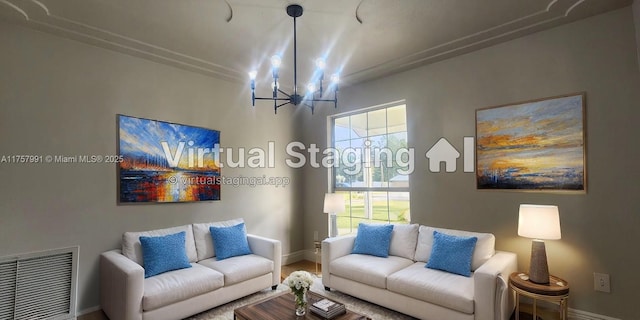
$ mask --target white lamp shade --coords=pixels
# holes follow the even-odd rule
[[[521,204],[519,210],[518,235],[524,237],[545,240],[554,240],[561,239],[561,232],[558,207],[553,205],[541,205]]]
[[[335,213],[344,212],[345,208],[344,196],[342,194],[332,193],[326,193],[324,200],[324,208],[323,213]]]

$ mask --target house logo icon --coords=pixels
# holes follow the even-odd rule
[[[457,171],[457,160],[461,155],[459,151],[445,138],[441,138],[427,151],[425,155],[429,161],[429,170],[435,173],[440,172],[441,163],[445,163],[445,171],[449,173]],[[474,137],[464,137],[464,172],[474,172],[475,155],[474,150],[475,145],[474,142]]]

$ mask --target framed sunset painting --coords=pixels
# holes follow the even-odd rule
[[[478,189],[501,190],[572,192],[586,192],[585,93],[567,95],[476,110],[476,180]]]
[[[118,131],[118,151],[121,161],[118,165],[118,203],[164,203],[220,200],[220,177],[219,152],[220,132],[215,130],[161,121],[121,115],[117,115]]]

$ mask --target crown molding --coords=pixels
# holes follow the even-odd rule
[[[29,16],[28,15],[24,10],[10,2],[6,0],[0,0],[0,5],[10,9],[10,12],[19,14],[23,20],[29,20]],[[18,17],[13,17],[16,18]]]
[[[38,30],[108,49],[160,63],[188,70],[224,80],[236,82],[244,81],[244,73],[201,59],[128,37],[93,26],[51,14],[47,6],[37,0],[0,0],[0,3],[19,13],[22,19],[11,19],[16,22]]]
[[[242,83],[247,82],[244,71],[235,69],[129,37],[53,14],[46,5],[38,0],[0,0],[0,15],[20,24],[45,32],[134,56],[228,81]],[[367,81],[439,61],[486,47],[549,28],[580,18],[579,14],[575,14],[576,10],[586,2],[585,0],[549,0],[547,4],[542,6],[538,11],[486,29],[397,58],[385,62],[369,68],[342,75],[343,85],[350,85]],[[359,16],[358,8],[368,0],[361,0],[355,10],[356,19],[366,21],[366,17]],[[230,10],[229,20],[233,18],[233,11],[229,2],[225,0]]]
[[[552,27],[556,26],[570,18],[569,14],[577,7],[583,4],[585,0],[550,0],[548,4],[541,10],[533,13],[507,22],[451,41],[434,46],[407,56],[388,61],[377,66],[356,72],[342,77],[345,84],[354,84],[379,78],[389,74],[400,72],[470,52]]]

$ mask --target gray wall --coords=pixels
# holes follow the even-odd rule
[[[628,7],[623,9],[511,41],[475,52],[342,90],[340,112],[406,98],[410,145],[416,149],[416,171],[410,176],[411,190],[411,214],[413,222],[435,226],[490,232],[497,236],[497,249],[517,252],[520,270],[528,270],[531,241],[517,236],[518,205],[522,203],[557,204],[561,210],[562,240],[546,241],[550,272],[569,281],[571,288],[570,308],[626,319],[639,319],[640,313],[636,305],[640,260],[636,246],[640,241],[640,206],[637,164],[640,157],[637,142],[640,132],[637,120],[640,116],[640,75],[638,71],[632,9]],[[462,173],[462,159],[458,159],[458,171],[454,173],[430,173],[424,153],[443,136],[462,151],[464,136],[475,136],[475,109],[584,91],[587,97],[587,135],[588,193],[579,195],[488,191],[476,191],[474,173]],[[323,194],[327,184],[327,170],[305,168],[304,179],[305,244],[309,249],[314,229],[326,234],[326,217],[321,214]],[[326,116],[332,109],[313,116],[302,117],[305,127],[304,142],[326,146]],[[593,271],[611,274],[611,293],[600,293],[593,290]]]
[[[248,148],[266,146],[269,141],[290,141],[296,134],[291,109],[282,108],[276,117],[270,107],[251,109],[247,86],[220,81],[211,78],[6,23],[0,20],[0,144],[0,155],[28,154],[47,155],[107,155],[116,153],[116,113],[198,126],[220,130],[222,146]],[[299,228],[302,222],[298,206],[299,174],[284,165],[284,146],[277,144],[276,169],[223,169],[222,174],[227,177],[282,176],[291,178],[293,185],[283,188],[264,186],[222,186],[222,201],[198,203],[120,206],[116,204],[116,168],[114,164],[0,164],[0,256],[80,245],[79,294],[78,307],[80,311],[98,306],[98,259],[100,252],[119,247],[122,232],[168,227],[196,222],[215,221],[239,217],[245,218],[249,232],[282,240],[284,254],[302,249]]]

